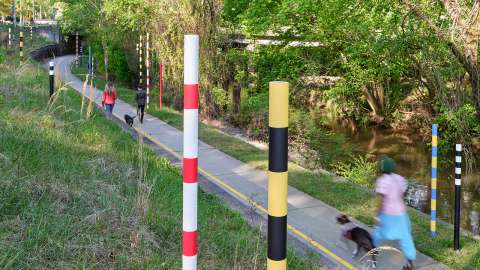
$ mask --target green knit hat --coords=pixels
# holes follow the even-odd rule
[[[382,173],[391,173],[395,171],[395,167],[396,167],[395,161],[391,158],[387,156],[385,158],[384,156],[380,162],[380,169]]]

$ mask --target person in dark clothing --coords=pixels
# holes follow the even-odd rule
[[[137,106],[137,114],[139,114],[140,118],[140,123],[142,123],[143,125],[144,112],[146,100],[146,93],[144,89],[140,87],[138,87],[137,90],[135,100],[136,98]]]

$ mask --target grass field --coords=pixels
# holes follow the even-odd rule
[[[367,190],[349,182],[341,181],[327,174],[313,172],[305,169],[292,162],[289,162],[289,184],[306,193],[352,216],[369,225],[373,225],[373,218],[376,208],[376,198]],[[412,209],[410,215],[416,246],[418,250],[455,269],[470,270],[480,269],[480,242],[468,237],[461,237],[462,250],[457,253],[452,250],[453,236],[453,231],[450,227],[437,223],[438,236],[434,239],[430,239],[430,220],[424,215]],[[199,124],[199,139],[236,158],[260,169],[266,170],[268,165],[268,152],[257,148],[243,141],[227,135],[218,129],[204,124]],[[157,91],[152,91],[152,103],[148,112],[165,122],[181,130],[182,126],[182,114],[167,107],[159,111]],[[125,86],[120,84],[117,88],[121,99],[134,105],[134,91]],[[100,89],[104,89],[105,81],[97,78],[93,83]],[[85,67],[73,68],[74,74],[85,74]]]
[[[48,104],[48,74],[35,63],[29,62],[21,64],[13,57],[0,65],[0,269],[177,269],[181,269],[181,254],[182,182],[179,170],[131,137],[114,123],[106,119],[101,111],[95,109],[92,117],[88,120],[79,113],[81,97],[71,89],[60,91],[54,104]],[[259,230],[249,226],[239,214],[225,207],[218,198],[199,191],[199,269],[264,269],[266,253],[265,239]],[[289,252],[289,269],[319,269],[307,259],[300,259]]]

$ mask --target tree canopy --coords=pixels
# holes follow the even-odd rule
[[[180,87],[182,72],[182,50],[183,34],[193,32],[202,35],[202,96],[206,115],[213,117],[228,115],[236,124],[250,126],[255,118],[250,113],[261,115],[265,108],[265,96],[268,81],[274,79],[290,80],[293,84],[293,103],[301,111],[332,111],[337,119],[347,118],[357,122],[393,126],[422,126],[429,122],[436,121],[444,124],[452,138],[465,137],[460,134],[470,134],[474,137],[480,133],[480,87],[478,81],[478,35],[480,31],[479,1],[427,0],[412,1],[350,0],[201,0],[190,1],[161,0],[62,0],[64,5],[61,25],[65,31],[78,31],[89,39],[94,47],[98,58],[104,59],[100,68],[114,73],[120,70],[132,81],[136,80],[138,64],[135,54],[135,47],[141,34],[151,33],[156,60],[166,63],[167,76],[171,76],[172,87]],[[278,41],[274,44],[244,48],[235,42],[235,37],[251,40],[264,39]],[[291,46],[292,42],[316,42],[316,46]],[[172,98],[180,104],[178,92],[172,91]],[[333,78],[334,83],[320,84],[326,78]],[[113,66],[108,64],[110,58],[118,60]]]

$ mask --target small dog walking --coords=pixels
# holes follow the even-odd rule
[[[352,222],[347,216],[342,214],[336,217],[336,221],[341,225],[342,229],[342,236],[347,239],[353,241],[357,246],[353,253],[355,258],[362,247],[366,252],[370,252],[374,247],[372,238],[369,232],[364,229],[359,227]],[[375,269],[376,265],[376,259],[375,254],[372,254],[373,266]]]
[[[134,123],[134,118],[135,120],[136,116],[133,116],[133,117],[127,114],[125,114],[124,117],[126,123],[131,127],[132,127]]]

